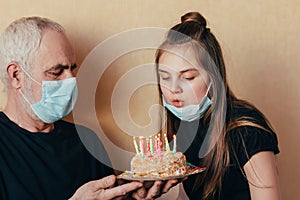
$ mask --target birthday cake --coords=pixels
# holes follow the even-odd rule
[[[176,151],[176,136],[173,142],[173,151],[170,150],[168,142],[165,136],[164,145],[161,141],[160,137],[155,137],[154,146],[156,148],[153,148],[153,144],[151,138],[140,138],[140,148],[139,150],[135,140],[134,141],[135,146],[137,153],[132,159],[130,164],[131,168],[131,171],[135,177],[149,177],[147,178],[154,177],[152,178],[163,177],[178,176],[186,174],[187,170],[186,162],[186,158],[184,154]]]
[[[179,152],[174,153],[170,152],[163,151],[161,154],[156,153],[148,156],[146,155],[142,157],[140,155],[136,155],[132,158],[131,163],[131,170],[134,174],[134,176],[141,177],[164,177],[175,176],[184,175],[186,172],[186,159],[183,153]]]

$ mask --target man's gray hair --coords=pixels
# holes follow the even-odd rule
[[[59,24],[49,19],[40,17],[23,17],[13,22],[6,28],[1,36],[0,41],[0,77],[6,89],[8,85],[8,79],[6,69],[9,64],[13,62],[17,63],[25,70],[31,74],[32,61],[37,52],[39,48],[43,32],[47,29],[54,30],[58,32],[64,32],[64,28]]]

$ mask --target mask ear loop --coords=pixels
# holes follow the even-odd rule
[[[209,83],[208,88],[204,96],[208,96],[208,94],[212,84],[212,82],[210,82],[210,85]]]
[[[31,105],[31,104],[24,94],[20,88],[19,91],[19,92],[22,96],[25,101],[30,105]]]
[[[37,81],[32,77],[31,76],[25,69],[24,71],[24,69],[21,65],[20,67],[27,76],[33,81],[39,85],[42,86],[42,84]]]
[[[33,78],[32,78],[30,74],[25,70],[24,69],[23,67],[19,65],[20,67],[27,76],[33,81],[39,85],[42,86],[42,84],[37,81]],[[19,89],[19,91],[25,101],[30,105],[32,104],[27,98],[24,93],[23,93],[21,89]]]

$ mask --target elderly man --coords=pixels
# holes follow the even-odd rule
[[[37,17],[28,17],[17,20],[8,26],[0,39],[0,61],[1,77],[7,91],[8,101],[4,111],[0,113],[0,199],[111,199],[117,197],[122,197],[133,190],[141,191],[133,193],[136,198],[140,197],[148,199],[159,192],[161,182],[157,181],[149,191],[142,190],[142,183],[133,182],[114,187],[115,181],[113,170],[92,157],[81,142],[74,124],[60,120],[72,111],[77,97],[77,86],[73,71],[76,67],[74,51],[61,26],[55,22],[48,19]],[[80,127],[81,131],[94,137],[96,136],[89,128]],[[164,189],[168,190],[174,182],[169,182]],[[106,156],[105,150],[99,141],[103,156]]]

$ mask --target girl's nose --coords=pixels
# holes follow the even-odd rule
[[[179,81],[173,81],[171,85],[170,89],[172,93],[181,93],[182,91],[182,87],[181,87],[180,83],[177,82]]]

